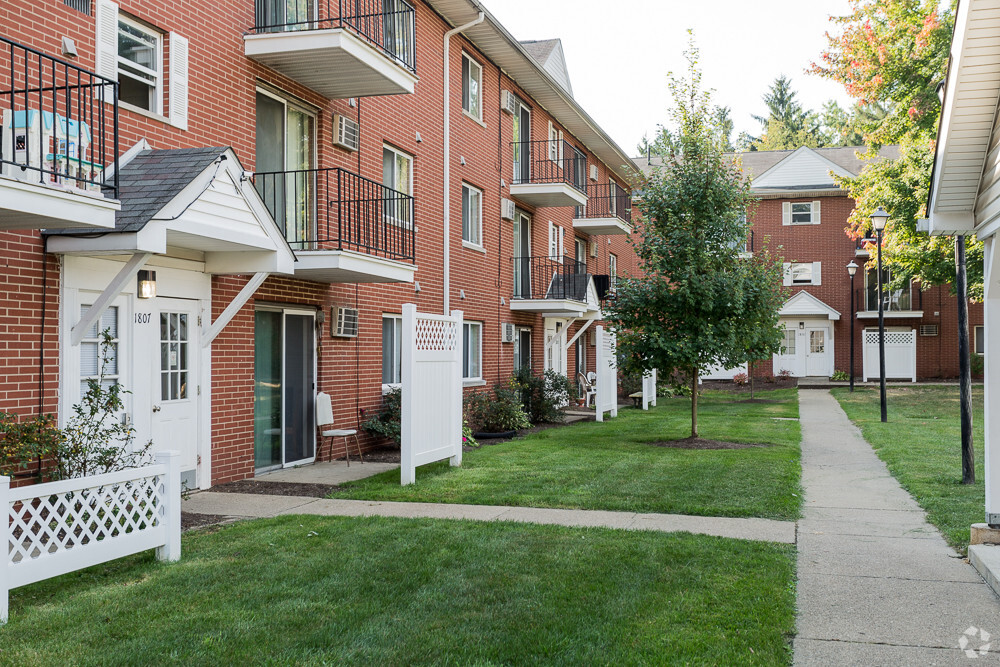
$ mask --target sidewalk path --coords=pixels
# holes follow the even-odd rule
[[[681,531],[723,537],[794,544],[795,540],[795,523],[757,518],[734,518],[604,511],[435,503],[391,502],[339,499],[321,499],[302,497],[210,492],[192,494],[183,504],[182,511],[194,513],[220,515],[232,518],[260,518],[291,514],[308,514],[332,516],[381,516],[414,518],[460,519],[490,521],[508,521],[580,527],[599,527],[670,532]]]
[[[798,612],[794,656],[796,666],[1000,664],[1000,602],[973,568],[960,558],[945,542],[910,495],[903,490],[827,390],[799,392],[804,498],[803,516],[798,525]],[[988,631],[993,638],[990,654],[971,661],[958,647],[960,638],[970,626]],[[968,639],[968,647],[977,649],[983,644],[978,637]]]

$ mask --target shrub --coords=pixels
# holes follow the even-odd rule
[[[756,377],[766,383],[774,383],[776,379],[773,373],[765,372]]]
[[[560,422],[565,418],[559,408],[568,404],[570,397],[575,395],[576,389],[574,385],[567,377],[549,369],[542,376],[537,375],[529,368],[520,368],[514,376],[512,387],[519,392],[523,408],[531,423]]]
[[[748,384],[749,378],[747,373],[737,373],[733,378],[734,384],[741,386]]]
[[[479,432],[498,433],[517,430],[530,426],[528,416],[523,409],[519,392],[511,380],[507,385],[498,385],[491,391],[481,391],[470,394],[466,399],[465,404],[466,420]]]
[[[462,431],[463,435],[462,439],[463,441],[463,446],[479,447],[480,445],[473,435],[472,430],[466,420],[463,420],[463,427]]]
[[[970,364],[971,374],[977,376],[982,376],[984,373],[984,355],[973,353],[970,356]]]
[[[777,375],[777,377],[783,380],[791,379],[792,375],[790,369],[782,369]]]
[[[361,425],[362,430],[377,436],[391,440],[399,447],[401,443],[401,389],[396,387],[389,390],[382,398],[382,405],[377,414],[365,420]]]
[[[21,419],[17,414],[0,412],[0,470],[24,477],[26,473],[39,474],[43,471],[42,460],[55,455],[63,434],[55,425],[54,417],[50,415],[36,415]]]
[[[850,377],[848,373],[841,370],[836,370],[831,376],[831,381],[842,382],[849,381]]]

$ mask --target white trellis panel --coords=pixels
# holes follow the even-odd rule
[[[616,348],[616,335],[612,332],[605,330],[603,326],[596,326],[596,369],[597,377],[596,388],[597,392],[596,401],[596,420],[600,422],[604,420],[604,412],[610,411],[612,417],[616,417],[618,412],[618,378]]]
[[[7,519],[0,522],[0,544],[4,544],[7,558],[0,570],[0,624],[8,620],[8,590],[153,548],[160,560],[176,561],[180,558],[181,510],[180,453],[173,451],[156,453],[156,464],[112,473],[10,489],[10,477],[0,477],[0,505],[6,508]]]
[[[656,406],[657,386],[657,369],[648,370],[643,376],[642,385],[642,410],[648,410],[649,406]]]
[[[416,467],[447,458],[453,467],[460,465],[462,457],[462,398],[463,312],[455,310],[448,316],[418,313],[414,304],[405,304],[402,309],[401,392],[401,485],[414,484]]]
[[[909,379],[916,383],[916,350],[917,330],[907,331],[885,331],[885,356],[886,378],[899,379]],[[878,379],[880,375],[879,362],[879,340],[878,331],[865,331],[863,342],[863,382],[872,379]]]

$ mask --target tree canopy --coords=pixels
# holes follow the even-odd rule
[[[718,117],[708,92],[701,89],[701,74],[697,66],[697,49],[691,44],[685,54],[688,61],[687,78],[671,77],[671,144],[663,165],[647,179],[638,206],[642,215],[638,240],[632,242],[641,264],[643,276],[620,281],[615,296],[605,310],[605,317],[617,330],[620,356],[627,373],[655,368],[668,375],[682,374],[692,381],[692,437],[697,437],[697,380],[702,370],[719,363],[730,368],[747,361],[767,357],[779,350],[778,310],[782,301],[780,265],[764,250],[750,258],[742,256],[749,229],[746,217],[754,202],[749,183],[742,178],[739,164],[725,154],[725,146],[718,131]]]

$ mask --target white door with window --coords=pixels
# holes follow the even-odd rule
[[[827,334],[827,328],[823,328],[809,328],[805,329],[806,337],[805,354],[806,376],[830,376]]]
[[[774,356],[773,371],[776,375],[782,371],[787,371],[794,377],[821,376],[828,377],[832,374],[833,344],[831,322],[787,321],[783,332],[782,351]]]
[[[567,365],[566,332],[566,324],[564,320],[553,318],[545,318],[545,370],[553,370],[565,376]]]
[[[151,376],[154,380],[152,384],[151,427],[154,450],[174,449],[181,453],[181,471],[195,471],[198,466],[199,402],[200,389],[198,379],[200,345],[200,330],[197,325],[199,306],[195,300],[162,298],[155,299],[159,311],[151,314],[153,329],[158,340],[157,351],[151,360],[153,365]],[[185,479],[189,488],[196,488],[194,476],[187,472],[191,479]]]

